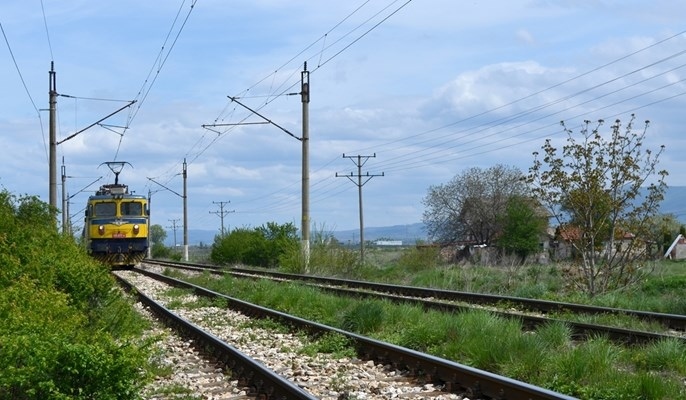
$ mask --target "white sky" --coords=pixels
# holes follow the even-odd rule
[[[183,218],[182,199],[157,183],[182,194],[182,162],[188,160],[189,229],[219,230],[218,202],[226,202],[225,227],[255,227],[269,222],[301,224],[301,143],[272,124],[206,128],[201,125],[264,121],[226,96],[241,96],[239,101],[299,137],[302,133],[302,103],[299,95],[277,96],[300,91],[300,74],[306,60],[310,73],[310,208],[313,231],[356,229],[359,225],[357,185],[338,174],[358,173],[355,164],[345,156],[370,156],[361,172],[376,175],[363,186],[364,223],[367,227],[420,223],[428,186],[442,184],[467,168],[507,164],[527,171],[545,139],[562,140],[561,119],[576,131],[584,119],[605,121],[626,120],[635,112],[638,128],[646,118],[651,121],[645,147],[667,146],[659,166],[670,171],[669,186],[686,186],[683,136],[686,80],[686,2],[661,0],[639,1],[504,0],[500,1],[408,0],[333,1],[221,0],[174,1],[4,0],[0,5],[0,21],[4,34],[0,48],[0,149],[0,186],[15,194],[37,195],[48,202],[48,72],[54,59],[57,85],[58,97],[58,142],[126,104],[101,99],[138,100],[134,106],[106,120],[109,130],[97,125],[58,146],[59,165],[64,158],[72,219],[79,226],[86,198],[98,185],[113,180],[103,162],[117,159],[133,164],[119,178],[138,194],[152,194],[153,222],[166,227]]]

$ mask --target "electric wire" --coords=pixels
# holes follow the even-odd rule
[[[40,1],[41,5],[41,8],[43,19],[46,36],[49,50],[51,56],[51,60],[54,61],[54,57],[51,42],[50,35],[48,27],[47,19],[45,11],[44,2],[43,0]]]
[[[341,26],[346,21],[368,4],[370,0],[366,0],[337,23],[318,39],[308,45],[302,50],[275,69],[274,73],[266,76],[234,97],[242,97],[251,90],[265,81],[271,76],[275,77],[277,73],[313,47],[320,41],[324,41],[330,34]],[[371,32],[410,3],[413,0],[408,0],[386,15],[378,22],[350,42],[340,50],[326,60],[324,64],[319,64],[315,70],[319,69],[325,64],[331,61]],[[226,128],[218,132],[217,136],[194,155],[190,157],[190,163],[194,162],[206,152],[210,148],[222,139],[226,134],[235,130],[242,123],[246,122],[251,114],[246,114],[233,125]],[[290,93],[301,82],[295,81],[288,86],[284,88],[284,85],[289,79],[284,79],[282,84],[271,90],[266,96],[267,100],[255,109],[259,111],[276,99]],[[400,0],[394,0],[360,24],[347,32],[328,46],[323,46],[322,50],[318,53],[320,59],[324,50],[329,49],[380,15]],[[228,103],[221,112],[215,119],[215,124],[226,119],[222,116],[231,103]],[[317,54],[308,57],[306,61],[310,61],[315,58]],[[296,69],[291,71],[290,77],[300,71]]]
[[[567,108],[561,111],[567,111],[585,104],[591,103],[609,95],[617,93],[628,88],[674,71],[683,67],[685,65],[681,65],[644,79],[640,81],[597,97]],[[473,151],[486,146],[491,146],[503,141],[502,139],[495,142],[473,147],[466,150],[472,150],[471,154],[465,154],[447,160],[441,159],[439,163],[461,159],[489,152],[501,150],[512,146],[512,144],[505,145],[478,152]],[[652,90],[628,97],[614,103],[593,110],[593,112],[597,112],[661,90],[665,88],[679,84],[683,82],[682,80],[656,88]],[[680,93],[662,99],[653,101],[641,106],[626,109],[619,113],[612,115],[617,116],[663,102],[683,95],[685,93]],[[679,52],[623,75],[627,76],[657,64],[674,58],[684,53]],[[577,92],[575,95],[569,95],[565,97],[568,99],[577,96],[594,88],[600,87],[607,83],[615,81],[619,79],[616,77],[602,84],[598,84],[591,88]],[[517,143],[519,144],[548,137],[549,133],[522,141]],[[522,115],[528,114],[546,107],[545,105],[540,105],[522,113]],[[556,123],[537,128],[536,130],[551,129],[559,124]],[[406,165],[406,167],[399,169],[400,171],[411,169],[417,165]],[[656,45],[654,44],[630,54],[636,54]],[[627,58],[629,56],[625,56],[605,65],[608,65]],[[586,112],[577,115],[572,118],[582,117]],[[558,101],[551,102],[551,105],[561,102],[559,98]],[[586,76],[589,72],[577,76],[579,77]],[[547,115],[547,117],[562,112],[559,111],[553,114]],[[511,136],[509,139],[522,135],[522,134]],[[550,88],[554,88],[562,84],[556,84]],[[591,71],[599,71],[598,67]],[[662,43],[667,39],[657,42]],[[530,96],[515,101],[520,101]],[[568,79],[565,83],[573,79]],[[671,38],[678,36],[679,35],[675,35]],[[437,160],[429,160],[435,162]]]
[[[336,41],[331,41],[328,32],[314,43],[322,43],[320,51],[308,59],[308,61],[318,58],[317,65],[313,72],[325,65],[353,45],[378,26],[384,21],[391,17],[394,14],[390,14],[384,19],[373,27],[361,35],[357,37],[354,41],[350,42],[331,57],[325,59],[323,56],[327,50],[330,50]],[[223,133],[229,132],[237,128],[228,128],[223,132],[218,134],[212,139],[210,139],[208,134],[204,134],[201,138],[197,140],[186,154],[191,161],[191,162],[195,161],[209,148],[215,144],[220,138],[224,136]],[[487,132],[483,129],[493,129],[511,122],[515,119],[541,111],[546,108],[568,100],[568,99],[559,98],[557,103],[542,104],[532,108],[530,108],[518,114],[510,115],[510,120],[499,120],[491,121],[489,125],[480,125],[481,130],[471,131],[474,136],[481,132]],[[269,75],[272,79],[266,97],[265,105],[269,104],[276,98],[286,93],[298,84],[298,81],[289,86],[284,82],[288,82],[290,79],[285,80],[279,85],[276,81],[276,72],[280,70],[278,68],[273,75]],[[335,188],[335,180],[328,177],[312,183],[313,193],[313,198],[318,198],[324,194],[336,193],[333,189],[341,188],[345,187],[349,189],[350,185],[340,185]],[[577,76],[548,88],[535,93],[530,94],[529,96],[518,99],[513,102],[485,112],[483,113],[488,113],[500,110],[515,103],[534,98],[538,95],[546,91],[560,86],[573,81],[581,77],[596,71],[600,71],[605,66],[598,66],[595,70],[587,71],[586,74]],[[421,135],[428,135],[437,131],[466,122],[464,119],[439,128],[435,128],[420,134],[413,134],[402,139],[384,142],[379,145],[388,147],[394,143],[396,144],[404,142],[409,142],[417,139]],[[425,156],[424,154],[411,152],[404,156],[395,156],[393,160],[395,164],[384,164],[390,167],[396,167],[400,162],[397,160],[411,161],[415,162]],[[295,188],[299,182],[294,182],[263,197],[264,200],[274,194],[287,194],[289,188]],[[145,83],[139,94],[145,93],[143,98],[147,97],[154,80],[150,84],[150,85],[145,92],[146,85],[152,73],[152,68]],[[459,134],[464,135],[465,131],[457,131],[444,136],[457,140],[465,136],[456,136]],[[497,146],[498,143],[502,143],[506,140],[516,139],[518,135],[514,135],[492,143],[481,145],[484,146],[493,145]],[[224,109],[217,118],[217,121],[226,116],[225,111],[229,109],[230,103]],[[297,57],[311,48],[308,48],[294,57],[280,68],[283,68],[291,62]],[[613,63],[619,61],[646,49],[641,49],[635,53],[629,54],[617,60],[613,61]],[[389,161],[380,159],[380,163],[375,163],[375,168]],[[394,172],[412,169],[410,168],[405,168],[403,169],[390,169]],[[669,40],[669,37],[660,42],[653,43],[650,47],[655,46],[662,42]],[[437,138],[430,138],[425,141],[431,143],[435,142]],[[479,114],[470,116],[470,120],[471,120],[483,115]],[[236,110],[234,106],[232,113],[233,117],[229,116],[227,117],[232,118],[236,116]],[[258,95],[253,96],[245,96],[245,98],[251,97],[256,98],[263,97]],[[399,146],[394,149],[388,149],[391,150],[400,150],[404,148]],[[246,91],[246,93],[252,88],[256,87],[261,83],[258,83]],[[159,61],[159,56],[158,59],[153,66],[153,70]],[[589,101],[596,101],[603,97],[599,97]],[[419,144],[415,142],[407,146],[412,146]],[[291,76],[299,71],[294,69]],[[406,6],[411,0],[403,4],[402,7]],[[120,139],[120,144],[116,152],[118,152],[121,145],[121,137]],[[673,96],[669,98],[674,98],[680,96],[681,94]],[[451,141],[440,142],[443,143],[455,143]],[[463,157],[470,157],[470,154],[463,155]],[[679,34],[672,36],[675,37],[684,33],[680,32]],[[589,88],[584,92],[590,92],[591,88]],[[158,74],[161,69],[161,65],[157,72]],[[550,127],[554,125],[546,125],[546,127]],[[471,157],[472,155],[481,153],[471,153]],[[173,175],[168,179],[174,179]],[[282,206],[279,202],[275,204]],[[207,141],[210,143],[204,146]],[[440,146],[440,143],[433,146]],[[569,99],[574,96],[569,95]],[[497,148],[492,150],[497,152]],[[360,8],[367,3],[366,1]],[[652,102],[652,104],[657,104],[656,102]],[[166,57],[165,57],[163,62],[166,61]],[[247,116],[242,120],[245,121]],[[130,121],[126,124],[129,126]],[[330,46],[326,44],[330,42]],[[495,135],[491,135],[491,137],[495,137]],[[407,157],[405,158],[397,158],[399,157]],[[170,55],[167,52],[167,57]],[[136,113],[139,112],[137,108]],[[395,12],[399,11],[398,8]],[[334,162],[333,160],[328,163]],[[478,151],[479,147],[476,148]]]
[[[560,103],[596,89],[645,69],[667,59],[673,59],[673,55],[662,60],[601,83],[541,105],[536,106],[512,115],[495,120],[492,124],[479,126],[460,132],[464,135],[423,148],[419,151],[406,155],[397,156],[379,163],[381,168],[388,168],[418,157],[433,154],[437,154],[449,149],[476,141],[480,141],[486,138],[499,135],[510,130],[523,127],[533,122],[539,121],[583,105],[597,101],[601,99],[647,82],[651,80],[668,74],[686,66],[686,63],[635,82],[631,84],[557,111],[542,116],[507,129],[494,132],[485,136],[481,134],[495,127],[505,125],[523,117]],[[676,85],[684,81],[680,80],[664,86],[658,89]],[[474,136],[474,140],[466,141],[461,141],[469,136]],[[460,141],[452,146],[446,147],[447,143]],[[452,137],[455,133],[451,133],[440,138],[448,136]],[[686,52],[686,51],[676,53],[680,55]],[[426,144],[428,140],[419,143]],[[397,170],[403,170],[408,168],[400,168]]]
[[[6,34],[1,22],[0,23],[0,31],[1,31],[11,57],[14,66],[16,70],[21,82],[25,92],[35,111],[37,115],[39,121],[39,125],[41,130],[41,136],[43,140],[46,162],[49,160],[49,155],[48,144],[45,138],[46,137],[45,132],[43,127],[43,123],[40,111],[37,106],[31,95],[20,69],[17,61],[12,50],[9,40]]]
[[[138,114],[153,87],[168,59],[185,27],[198,0],[191,0],[189,9],[174,37],[169,47],[168,51],[165,52],[165,48],[172,34],[183,9],[186,4],[186,0],[183,0],[179,8],[157,56],[150,69],[142,85],[135,98],[136,104],[130,111],[127,119],[125,131],[129,129],[133,121]],[[114,161],[117,159],[123,139],[123,133],[116,148]]]

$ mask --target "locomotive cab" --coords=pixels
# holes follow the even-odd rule
[[[146,197],[129,193],[127,185],[118,184],[118,172],[114,172],[117,177],[114,184],[102,185],[95,195],[89,197],[85,213],[84,233],[86,245],[91,256],[112,267],[127,267],[135,265],[143,259],[147,253],[148,245],[148,233],[149,211]]]

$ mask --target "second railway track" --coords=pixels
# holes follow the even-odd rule
[[[246,315],[278,319],[288,325],[300,325],[300,329],[311,332],[327,330],[345,336],[356,343],[355,347],[371,361],[337,360],[328,360],[324,372],[307,372],[308,368],[317,363],[313,360],[303,360],[301,355],[290,355],[285,364],[270,365],[271,353],[278,353],[295,345],[291,343],[287,345],[272,343],[263,355],[249,355],[255,358],[263,357],[262,363],[286,375],[300,386],[312,391],[313,396],[323,398],[353,398],[380,399],[412,396],[414,398],[464,398],[459,396],[470,394],[472,399],[570,399],[570,397],[506,378],[392,345],[296,318],[213,293],[193,286],[194,293],[210,296],[219,296]],[[235,318],[224,315],[219,322],[202,323],[211,331],[219,326],[224,329],[228,319]],[[184,284],[167,277],[156,276],[156,279],[162,279],[176,286]],[[226,341],[238,343],[243,340],[230,336]],[[122,272],[127,275],[141,276],[132,272]],[[216,337],[225,337],[224,333],[216,332]],[[205,316],[200,320],[209,321],[211,317]],[[257,336],[253,331],[251,342]],[[153,276],[150,272],[138,271]],[[271,339],[278,335],[270,334]],[[440,389],[451,393],[443,393]]]
[[[493,307],[491,311],[502,316],[520,319],[524,325],[532,329],[538,326],[559,320],[544,316],[548,313],[566,311],[572,313],[600,315],[617,315],[655,323],[664,326],[662,333],[589,323],[564,320],[573,331],[576,338],[580,340],[599,335],[603,335],[619,343],[626,344],[643,344],[666,339],[675,339],[686,340],[686,316],[609,308],[586,305],[474,293],[387,284],[343,279],[292,274],[243,268],[219,269],[201,265],[193,265],[180,263],[151,261],[147,260],[145,264],[199,271],[209,271],[220,274],[230,274],[241,277],[277,279],[299,281],[315,285],[323,290],[350,296],[384,298],[399,302],[406,302],[418,304],[425,308],[447,311],[462,311],[472,308],[475,304],[479,306],[494,306],[507,303],[508,307],[517,307],[518,311]]]

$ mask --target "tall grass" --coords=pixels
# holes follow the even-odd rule
[[[507,376],[584,399],[667,399],[686,398],[686,386],[682,385],[686,371],[686,350],[681,340],[666,341],[643,347],[621,347],[601,337],[578,343],[573,341],[569,326],[560,322],[544,325],[532,332],[524,330],[519,322],[496,317],[484,311],[474,311],[452,314],[433,312],[409,305],[396,305],[382,301],[345,299],[323,294],[314,289],[296,285],[261,281],[244,281],[227,278],[223,281],[208,278],[202,284],[221,286],[231,295],[333,326],[339,327]],[[625,290],[607,293],[591,299],[580,293],[569,279],[574,270],[570,265],[531,265],[515,268],[504,268],[443,262],[432,250],[413,248],[398,251],[396,256],[387,250],[368,249],[365,266],[359,264],[354,250],[323,245],[312,249],[311,273],[465,291],[502,294],[680,314],[686,313],[686,297],[682,294],[686,281],[686,262],[662,262],[655,272],[639,285]]]
[[[686,368],[685,349],[681,340],[667,341],[640,348],[618,346],[601,336],[584,342],[573,342],[570,328],[563,323],[557,322],[542,326],[534,331],[525,331],[519,321],[507,319],[479,310],[451,314],[425,310],[416,306],[404,304],[398,305],[380,300],[342,298],[320,292],[314,288],[268,281],[251,281],[228,278],[221,280],[205,277],[191,279],[197,283],[267,307],[273,308],[332,326],[347,329],[379,339],[531,383],[583,399],[673,399],[686,397],[686,388],[682,383]],[[336,353],[345,354],[340,338],[330,338],[322,342],[322,351],[327,348]],[[317,351],[317,344],[308,351]]]

